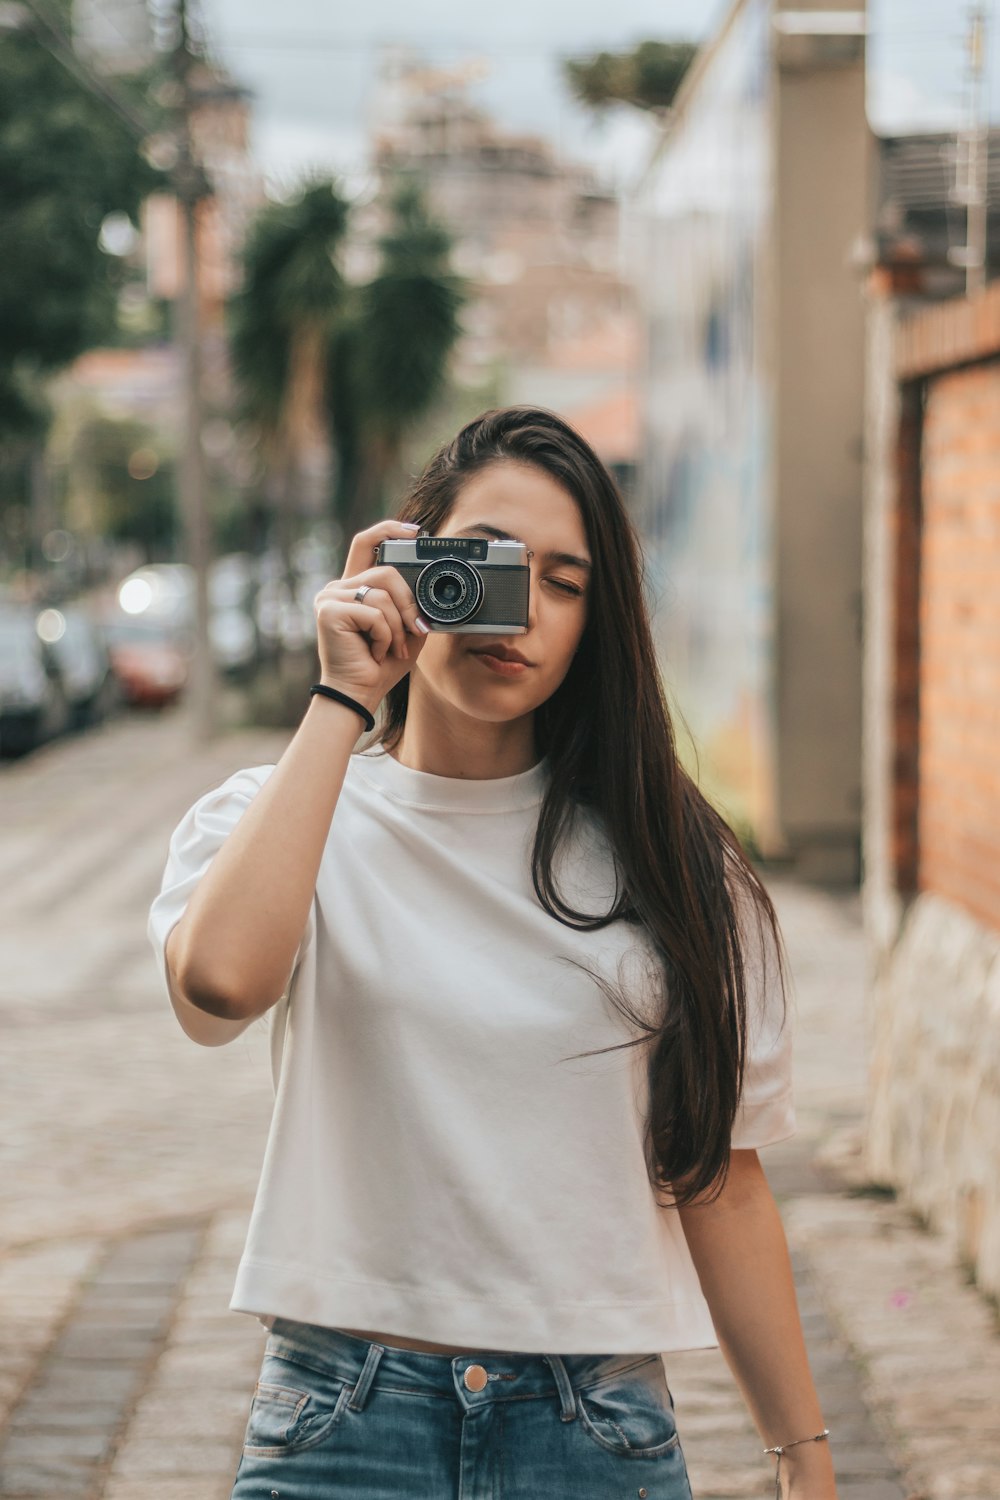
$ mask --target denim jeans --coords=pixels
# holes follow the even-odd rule
[[[692,1500],[670,1393],[659,1354],[567,1355],[513,1353],[452,1356],[383,1346],[342,1332],[279,1319],[268,1338],[231,1500],[645,1500]]]

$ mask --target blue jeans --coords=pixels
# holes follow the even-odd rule
[[[659,1354],[567,1355],[513,1353],[452,1356],[386,1347],[343,1332],[279,1319],[269,1335],[231,1500],[519,1500],[692,1500],[670,1393]]]

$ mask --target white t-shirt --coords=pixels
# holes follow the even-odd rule
[[[642,1121],[647,1093],[643,1045],[570,1061],[567,1055],[628,1040],[634,1034],[574,960],[641,989],[652,953],[642,928],[621,922],[593,932],[574,931],[544,912],[531,885],[530,850],[547,773],[545,762],[512,777],[473,782],[417,772],[377,749],[352,756],[322,858],[312,906],[286,995],[269,1012],[275,1103],[258,1192],[230,1307],[270,1322],[273,1316],[464,1346],[561,1353],[663,1352],[717,1343],[678,1214],[656,1205],[643,1158]],[[274,766],[242,769],[196,802],[175,830],[147,929],[165,982],[164,944],[212,858]],[[750,1054],[733,1146],[761,1147],[794,1133],[790,1023],[780,1028],[780,991],[773,982],[753,985]],[[605,912],[615,889],[611,858],[593,819],[585,818],[559,868],[563,891],[579,911]]]

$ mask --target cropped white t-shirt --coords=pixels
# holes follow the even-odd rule
[[[230,1306],[270,1322],[276,1316],[328,1326],[363,1327],[425,1341],[528,1352],[623,1353],[713,1346],[717,1341],[677,1212],[656,1206],[641,1142],[647,1090],[643,1045],[587,1058],[568,1055],[626,1041],[633,1034],[579,963],[640,990],[652,956],[640,928],[621,922],[593,932],[574,931],[544,912],[531,885],[530,850],[547,773],[544,761],[517,776],[473,782],[414,771],[379,749],[353,755],[328,835],[309,916],[286,995],[268,1012],[275,1102],[258,1191]],[[197,801],[177,826],[147,928],[165,985],[165,941],[210,862],[274,767],[266,764],[237,772]],[[779,988],[747,954],[753,974],[750,1055],[733,1146],[760,1147],[793,1134],[790,1013],[782,1029]],[[564,894],[581,910],[605,912],[614,892],[613,862],[595,824],[582,818],[558,870]]]

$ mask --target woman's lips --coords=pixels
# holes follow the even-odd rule
[[[505,659],[492,655],[487,652],[475,652],[471,653],[490,670],[499,675],[510,677],[520,676],[529,669],[528,664],[518,661]]]

